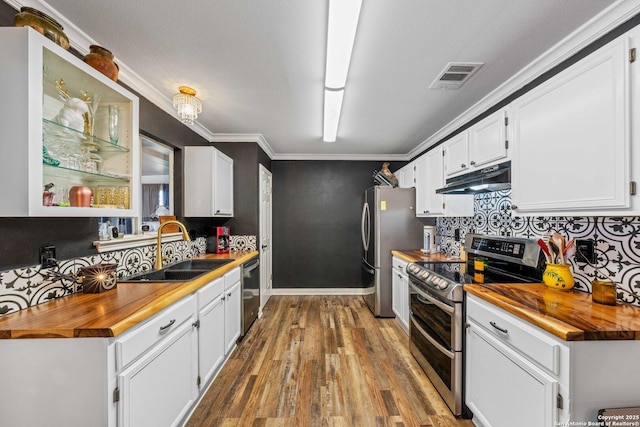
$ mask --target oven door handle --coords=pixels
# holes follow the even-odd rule
[[[441,352],[451,359],[453,359],[455,355],[453,352],[443,346],[439,343],[428,333],[414,320],[412,326],[418,329],[419,333],[425,338]],[[411,314],[413,317],[417,317],[415,313],[412,310]]]
[[[454,313],[454,309],[448,305],[430,296],[415,286],[410,284],[412,289],[420,296],[430,303],[434,304],[439,308],[451,315]]]

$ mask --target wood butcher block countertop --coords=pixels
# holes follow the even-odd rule
[[[193,293],[213,280],[258,255],[257,250],[218,255],[208,254],[196,258],[205,259],[233,259],[234,261],[216,269],[191,281],[175,282],[118,283],[117,288],[98,294],[85,294],[81,292],[0,317],[0,339],[27,338],[113,337],[117,336],[129,328],[141,322],[179,300]]]
[[[463,289],[468,293],[476,296],[566,341],[607,340],[640,340],[640,307],[618,302],[616,306],[603,305],[593,302],[590,294],[577,291],[561,291],[550,289],[545,284],[466,284]]]
[[[392,255],[402,259],[408,262],[459,262],[462,260],[458,257],[452,257],[449,255],[442,253],[430,254],[426,254],[419,250],[393,250]]]

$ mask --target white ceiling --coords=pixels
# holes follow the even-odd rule
[[[162,99],[164,109],[180,84],[196,88],[204,108],[196,127],[211,133],[262,134],[275,157],[307,156],[402,158],[498,87],[554,45],[614,2],[606,0],[364,0],[349,73],[337,141],[329,144],[322,141],[323,92],[328,0],[181,0],[72,0],[24,1],[4,0],[12,4],[28,5],[50,11],[63,22],[67,33],[78,31],[113,52],[128,80],[146,82]],[[458,91],[428,90],[428,86],[448,62],[484,62],[484,66]],[[133,88],[145,95],[145,86]]]

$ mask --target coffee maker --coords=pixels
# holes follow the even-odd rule
[[[215,228],[215,253],[220,254],[225,253],[229,253],[230,247],[230,228],[227,226],[219,226]]]

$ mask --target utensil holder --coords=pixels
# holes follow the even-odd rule
[[[543,281],[549,288],[566,291],[572,289],[575,283],[572,273],[570,269],[570,264],[547,264],[544,272],[542,278]]]

